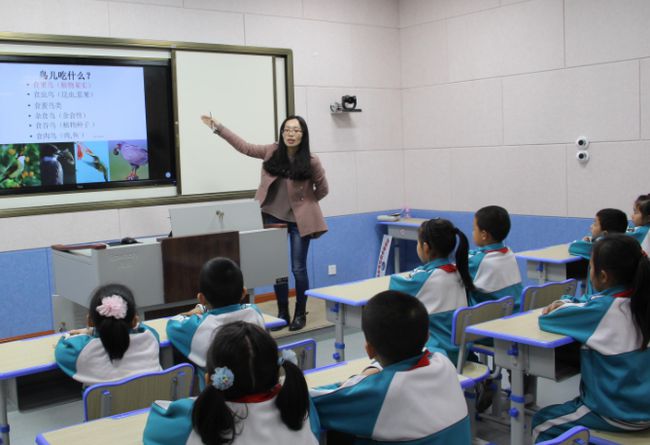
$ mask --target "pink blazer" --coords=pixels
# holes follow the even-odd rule
[[[318,202],[328,194],[328,183],[322,166],[318,157],[312,153],[311,158],[312,178],[307,180],[294,180],[287,178],[288,190],[291,205],[301,237],[307,236],[318,237],[325,233],[328,229]],[[247,142],[227,128],[220,125],[218,134],[222,137],[239,152],[251,157],[268,160],[278,148],[277,142],[270,144],[262,145],[252,144]],[[254,198],[262,204],[265,200],[270,186],[277,178],[261,168],[261,180]]]

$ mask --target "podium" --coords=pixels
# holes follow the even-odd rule
[[[140,238],[137,244],[98,243],[87,246],[53,246],[52,257],[56,293],[53,298],[55,329],[63,324],[68,329],[84,325],[91,294],[96,287],[111,283],[122,284],[132,289],[139,313],[192,303],[198,290],[198,272],[204,261],[215,256],[225,256],[240,264],[246,286],[253,303],[255,288],[272,284],[288,278],[287,228],[263,228],[258,202],[253,200],[238,200],[204,205],[169,209],[173,238]]]

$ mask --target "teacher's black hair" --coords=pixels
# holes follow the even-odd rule
[[[308,126],[303,118],[299,116],[293,115],[287,117],[282,123],[279,130],[278,147],[274,152],[270,158],[263,163],[263,167],[270,175],[296,180],[306,180],[312,178],[311,157]],[[283,134],[286,122],[293,119],[299,122],[302,132],[302,137],[301,142],[292,162],[290,160],[288,154],[287,147],[284,141]]]

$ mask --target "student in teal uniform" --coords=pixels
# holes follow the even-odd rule
[[[589,261],[591,256],[591,251],[594,243],[600,239],[605,235],[613,233],[625,233],[627,229],[628,225],[626,214],[621,210],[609,208],[598,211],[590,228],[591,234],[586,236],[581,240],[574,241],[569,246],[569,254],[579,256]],[[593,292],[593,288],[588,271],[587,276],[587,287],[582,298],[585,302]]]
[[[631,236],[639,242],[646,255],[650,255],[650,194],[640,195],[635,201],[633,208],[633,213],[631,216],[631,220],[635,227],[629,234]]]
[[[593,248],[590,273],[595,292],[586,303],[569,297],[553,303],[544,309],[539,321],[540,328],[546,331],[570,336],[583,345],[580,351],[581,380],[579,397],[560,405],[552,405],[542,409],[532,419],[533,436],[536,441],[548,440],[577,425],[600,430],[622,432],[643,430],[650,427],[650,352],[647,348],[650,337],[650,263],[637,242],[625,235],[611,234],[596,242]]]
[[[479,249],[469,251],[469,271],[476,289],[470,293],[470,304],[474,305],[487,301],[496,300],[506,296],[512,296],[515,300],[515,311],[519,311],[520,298],[522,291],[521,277],[514,253],[503,243],[511,228],[510,218],[507,210],[502,207],[492,205],[479,209],[475,214],[473,228],[473,239]]]
[[[461,307],[466,307],[468,303],[467,292],[475,290],[468,269],[468,240],[464,233],[457,228],[449,220],[437,218],[423,222],[418,231],[417,254],[424,264],[405,275],[391,275],[389,289],[406,293],[419,299],[425,306],[429,315],[429,340],[426,347],[443,349],[454,364],[457,360],[458,347],[451,343],[451,331],[454,311]],[[449,258],[456,247],[455,258],[456,264]]]
[[[157,401],[153,404],[145,427],[143,440],[145,445],[268,445],[272,444],[317,445],[320,428],[317,415],[310,400],[307,385],[301,370],[296,364],[296,355],[285,352],[279,356],[276,342],[262,327],[239,321],[224,325],[215,336],[207,353],[205,388],[197,398],[190,398],[173,401]],[[280,379],[282,370],[284,378]]]

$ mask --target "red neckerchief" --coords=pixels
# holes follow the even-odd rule
[[[633,291],[632,289],[627,289],[629,290],[625,290],[612,295],[613,298],[628,298],[632,295]]]
[[[457,267],[453,264],[447,264],[443,265],[438,267],[438,268],[448,273],[456,272],[457,271]]]
[[[422,367],[428,366],[430,364],[430,360],[429,359],[430,355],[429,351],[425,349],[422,355],[416,364],[409,368],[409,371],[412,370]]]
[[[239,403],[259,403],[267,401],[275,397],[279,393],[281,389],[281,385],[277,383],[271,390],[264,392],[253,394],[247,395],[236,399],[230,400],[230,402]]]
[[[485,251],[486,255],[488,253],[497,252],[502,253],[504,254],[508,252],[508,247],[502,247],[504,248],[489,250]]]

